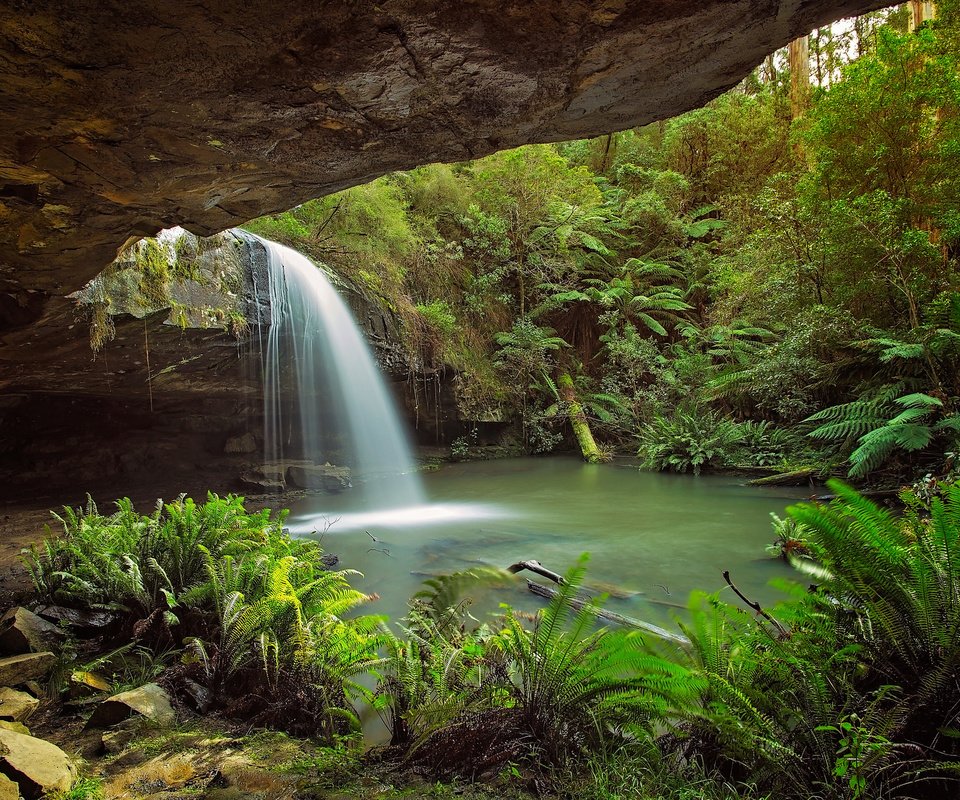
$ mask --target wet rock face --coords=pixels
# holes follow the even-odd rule
[[[462,160],[524,143],[588,136],[663,118],[703,103],[740,79],[770,51],[822,22],[884,5],[876,0],[602,0],[505,2],[501,0],[354,2],[326,3],[146,0],[133,14],[121,0],[38,0],[4,4],[0,17],[0,329],[23,325],[42,311],[44,295],[75,291],[108,263],[125,241],[177,223],[204,235],[395,170],[427,162]]]

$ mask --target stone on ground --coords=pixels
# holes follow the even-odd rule
[[[176,718],[169,697],[161,687],[154,683],[150,683],[138,688],[112,696],[99,705],[87,723],[87,728],[103,728],[112,726],[136,714],[140,715],[162,726],[174,725]]]
[[[283,465],[269,464],[251,466],[242,473],[240,477],[241,482],[248,488],[257,491],[270,493],[283,491],[286,487],[285,474]]]
[[[0,728],[0,770],[18,784],[20,793],[27,800],[32,800],[48,793],[69,790],[76,776],[75,768],[66,754],[61,749],[50,743],[40,739]]]
[[[56,662],[56,656],[51,652],[40,652],[38,653],[30,653],[0,658],[0,686],[16,686],[27,682],[45,678],[49,673]]]
[[[22,606],[11,609],[0,618],[0,654],[11,655],[50,650],[63,636],[63,630]]]
[[[4,686],[0,691],[0,720],[6,720],[14,722],[21,722],[29,718],[40,705],[40,701],[29,694]]]

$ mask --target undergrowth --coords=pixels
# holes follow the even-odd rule
[[[65,533],[26,557],[43,600],[112,616],[101,643],[107,651],[87,666],[132,683],[157,679],[187,708],[316,738],[327,747],[308,752],[293,747],[283,769],[323,775],[330,786],[367,767],[357,747],[358,703],[369,704],[384,720],[392,739],[377,758],[437,781],[500,781],[532,791],[584,797],[820,798],[843,800],[946,797],[956,789],[960,750],[955,732],[960,726],[960,488],[946,484],[923,496],[905,495],[906,511],[896,516],[838,482],[830,505],[801,504],[788,509],[791,525],[775,520],[791,542],[787,556],[814,584],[781,583],[785,599],[774,607],[744,609],[712,595],[693,593],[676,641],[661,641],[651,634],[597,625],[595,617],[604,600],[583,595],[586,555],[567,572],[545,609],[533,616],[505,607],[486,620],[472,617],[466,597],[479,586],[512,580],[502,571],[484,567],[433,579],[414,598],[397,634],[380,619],[353,613],[366,598],[348,585],[349,574],[325,568],[316,544],[290,539],[271,512],[246,513],[239,498],[210,496],[203,505],[181,498],[142,516],[125,500],[107,517],[93,506],[60,514]],[[250,750],[283,750],[275,733],[247,739]]]

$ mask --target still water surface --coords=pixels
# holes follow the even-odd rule
[[[293,505],[288,523],[295,534],[320,536],[326,551],[339,554],[342,567],[356,569],[365,575],[354,584],[381,597],[364,610],[397,619],[405,613],[407,599],[428,576],[486,564],[504,567],[521,560],[534,559],[561,573],[583,552],[590,552],[589,581],[614,585],[636,594],[607,603],[613,611],[663,623],[684,607],[691,590],[723,591],[726,599],[737,602],[720,575],[727,568],[742,591],[766,605],[779,596],[767,583],[773,578],[794,576],[790,567],[768,556],[763,549],[772,539],[769,513],[783,514],[785,507],[809,494],[808,490],[746,487],[742,478],[730,476],[687,476],[646,473],[626,464],[587,465],[575,458],[553,457],[450,464],[423,477],[430,505],[375,513],[351,507],[350,491],[335,497],[312,497]],[[514,585],[495,590],[484,605],[494,609],[498,601],[533,610],[543,603],[526,593],[524,580],[518,577]]]

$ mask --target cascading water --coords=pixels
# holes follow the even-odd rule
[[[294,462],[322,465],[329,463],[350,466],[357,503],[367,510],[420,506],[425,499],[401,422],[380,372],[365,341],[347,307],[321,269],[299,252],[279,244],[238,230],[237,235],[255,240],[266,250],[271,320],[263,351],[265,414],[265,454],[267,461],[283,465]]]

